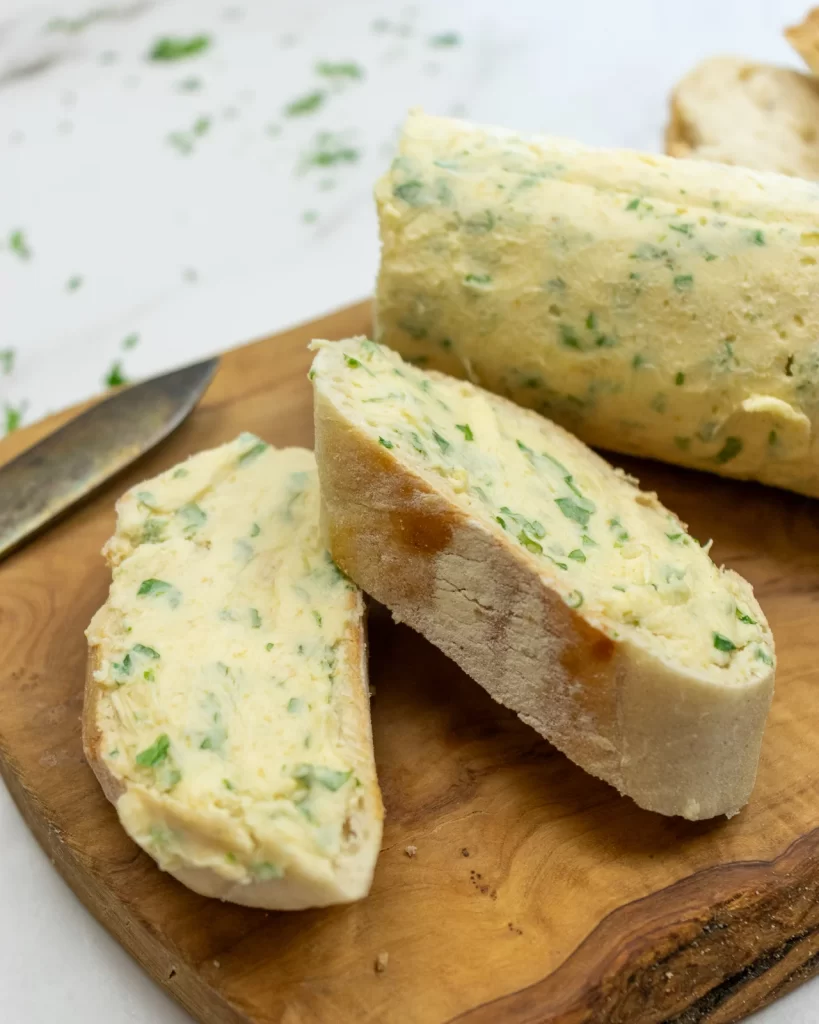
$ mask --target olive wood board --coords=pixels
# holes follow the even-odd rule
[[[386,811],[383,845],[370,897],[350,906],[294,913],[266,913],[199,897],[165,874],[124,833],[82,755],[80,721],[86,653],[84,628],[107,594],[110,575],[98,552],[114,526],[114,500],[126,487],[247,429],[278,445],[311,445],[312,417],[307,344],[312,337],[338,338],[369,331],[370,307],[365,303],[229,353],[199,408],[170,439],[0,567],[0,770],[21,812],[62,875],[89,908],[150,974],[205,1024],[395,1022],[406,1024],[730,1022],[769,1002],[819,969],[819,503],[772,489],[612,455],[686,521],[697,538],[714,537],[714,557],[749,577],[772,624],[779,654],[779,678],[750,806],[734,818],[694,823],[645,812],[578,768],[486,694],[430,644],[377,609],[369,622],[375,747]],[[71,411],[12,435],[0,443],[0,463],[70,417]]]

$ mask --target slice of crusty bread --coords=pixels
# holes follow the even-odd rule
[[[672,156],[704,159],[810,179],[819,179],[819,82],[811,76],[794,70],[759,64],[734,57],[714,57],[701,62],[678,83],[671,96],[671,117],[666,132],[666,152]]]
[[[245,905],[274,909],[298,909],[352,901],[368,893],[380,844],[383,810],[375,772],[369,712],[364,609],[361,592],[339,572],[320,542],[318,482],[313,454],[302,449],[276,450],[250,435],[199,455],[126,493],[117,505],[117,530],[104,550],[114,575],[109,598],[88,626],[89,658],[83,721],[86,757],[128,834],[166,870],[194,891]]]
[[[814,74],[819,75],[819,8],[812,8],[800,24],[786,28],[784,32],[785,37],[805,62]]]
[[[405,364],[396,353],[363,338],[336,343],[320,342],[313,367],[316,449],[328,546],[340,567],[383,605],[438,646],[500,702],[509,707],[586,770],[607,781],[648,809],[695,819],[736,812],[749,799],[773,686],[774,660],[771,632],[749,586],[740,576],[717,567],[674,515],[561,427],[470,384]]]

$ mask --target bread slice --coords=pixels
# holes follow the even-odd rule
[[[315,400],[316,449],[328,546],[340,567],[366,591],[444,651],[487,690],[581,766],[650,810],[696,819],[737,812],[750,796],[774,680],[773,635],[748,583],[730,570],[719,569],[676,517],[569,433],[541,416],[465,382],[415,368],[384,347],[360,338],[336,343],[320,342],[311,373]]]
[[[810,179],[819,179],[819,82],[811,76],[793,70],[755,63],[734,57],[714,57],[701,62],[678,83],[671,97],[671,118],[666,131],[666,152],[672,156],[704,159]]]
[[[819,8],[812,8],[800,24],[785,29],[784,33],[785,37],[805,62],[814,74],[819,75]]]
[[[103,550],[114,572],[109,597],[88,626],[89,662],[83,722],[85,754],[127,833],[165,869],[197,893],[260,908],[295,909],[347,902],[367,895],[380,845],[383,811],[375,772],[370,723],[363,599],[359,589],[341,574],[320,542],[318,482],[313,454],[300,448],[276,450],[248,433],[129,490],[117,504],[117,531]]]

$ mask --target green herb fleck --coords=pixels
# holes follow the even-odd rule
[[[683,223],[681,224],[669,224],[669,227],[673,230],[689,237],[693,237],[694,225],[689,223]]]
[[[713,646],[718,650],[724,652],[730,652],[737,649],[735,644],[729,639],[723,635],[717,632],[713,632]]]
[[[751,240],[755,245],[762,246],[766,244],[765,240],[764,231],[757,229],[750,232],[750,237],[751,235]]]
[[[170,745],[170,737],[166,734],[161,734],[152,745],[147,748],[136,755],[136,763],[143,767],[155,767],[164,761],[168,756]]]
[[[292,770],[292,777],[308,785],[319,784],[332,791],[336,791],[352,776],[352,770],[342,771],[323,766],[310,764],[299,764]]]
[[[678,275],[674,277],[673,282],[675,289],[681,292],[693,290],[693,275],[687,274],[689,275]]]
[[[461,42],[461,37],[458,33],[452,32],[447,32],[434,35],[429,38],[429,43],[432,47],[439,48],[447,48],[459,46]]]
[[[740,622],[751,625],[757,625],[756,621],[746,613],[742,612],[737,606],[736,611],[736,617]]]
[[[432,430],[433,436],[440,449],[443,454],[447,453],[451,447],[451,444],[441,435],[436,430]]]
[[[120,361],[115,361],[104,378],[103,383],[109,388],[113,388],[122,386],[128,383],[128,379],[125,374],[122,365]]]
[[[323,620],[321,614],[315,608],[312,612],[314,618],[318,626],[322,628]]]
[[[28,245],[23,232],[20,228],[11,233],[9,240],[9,248],[20,258],[24,260],[30,259],[32,255],[31,250]]]
[[[389,440],[379,436],[378,440],[380,445],[388,449],[394,449],[394,444]]]
[[[72,292],[78,290],[81,286],[83,282],[83,278],[78,275],[74,275],[68,279],[66,286],[67,291]]]
[[[681,372],[677,372],[675,376],[675,386],[682,386],[685,382],[685,373]]]
[[[273,646],[275,646],[273,642],[268,642],[265,646],[265,650],[269,652],[270,651],[275,647]]]
[[[586,554],[580,549],[575,549],[568,553],[568,558],[576,561],[582,563],[586,563],[587,558]]]
[[[581,592],[574,590],[567,595],[566,602],[569,607],[575,609],[580,607],[583,603],[583,596]]]
[[[767,650],[761,646],[757,646],[755,650],[755,658],[761,661],[768,666],[773,666],[773,660]]]
[[[413,206],[420,205],[420,198],[423,191],[423,186],[422,182],[415,180],[411,180],[395,187],[392,194]]]
[[[249,535],[251,538],[255,537],[259,535],[261,531],[261,529],[258,523],[254,522],[251,527]]]
[[[134,645],[132,649],[134,653],[153,660],[156,660],[160,658],[159,653],[153,648],[139,643]]]
[[[158,597],[167,596],[171,607],[174,608],[178,606],[181,600],[181,595],[177,588],[165,581],[154,578],[150,578],[143,581],[140,585],[137,592],[137,596],[147,596]]]
[[[343,164],[356,163],[360,157],[360,151],[346,143],[342,137],[327,133],[320,133],[313,148],[303,159],[303,167],[328,167]]]
[[[716,463],[723,464],[735,458],[743,449],[743,443],[741,438],[730,436],[725,439],[724,445],[715,457]]]
[[[559,327],[561,341],[564,346],[575,349],[580,349],[580,342],[573,329],[569,326],[565,324],[560,324]]]
[[[258,439],[251,447],[239,455],[238,460],[238,464],[245,465],[254,460],[264,452],[269,447],[267,443]]]
[[[299,697],[293,697],[289,699],[287,706],[287,711],[290,713],[299,713],[303,710],[304,702]]]
[[[474,435],[469,424],[456,424],[456,428],[463,433],[464,437],[466,441],[474,441]]]
[[[595,505],[587,499],[582,498],[578,500],[566,497],[555,499],[556,503],[565,517],[578,523],[581,527],[586,528],[589,522],[590,516],[596,509]]]
[[[634,198],[627,204],[625,208],[627,211],[631,211],[636,210],[639,206],[640,202],[640,198]]]
[[[632,369],[638,369],[647,363],[643,355],[638,354],[633,357],[632,362]]]
[[[168,62],[188,58],[200,54],[209,47],[211,41],[208,36],[203,34],[187,38],[177,37],[164,37],[156,41],[148,56],[151,61]]]
[[[667,533],[666,536],[670,541],[675,542],[679,542],[683,539],[685,535],[681,532],[677,532],[675,533]]]
[[[471,273],[464,276],[464,283],[479,286],[484,286],[490,284],[492,281],[492,276],[488,274],[475,274]]]
[[[590,312],[587,316],[585,321],[585,325],[588,330],[593,331],[597,329],[597,318],[595,312]]]
[[[257,629],[261,628],[262,621],[259,613],[256,608],[250,608],[250,614],[251,628]]]
[[[207,515],[198,504],[191,502],[180,507],[176,514],[183,522],[183,533],[185,537],[190,538],[207,520]]]
[[[776,445],[778,442],[778,434],[776,430],[770,430],[768,437],[768,444],[772,446]]]
[[[321,61],[316,66],[316,72],[321,75],[333,79],[344,78],[354,80],[361,80],[364,76],[364,72],[360,65],[352,61],[344,62],[335,62]]]
[[[8,349],[0,350],[0,371],[2,371],[3,375],[9,375],[13,371],[16,355],[15,350],[9,347]]]
[[[10,434],[20,427],[26,409],[25,402],[16,407],[9,404],[4,404],[5,434]]]
[[[325,99],[325,93],[321,90],[315,90],[307,94],[292,101],[285,106],[284,110],[284,114],[288,116],[302,116],[313,113],[320,108]]]

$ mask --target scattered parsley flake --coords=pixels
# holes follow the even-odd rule
[[[740,622],[751,625],[757,625],[756,621],[750,616],[746,613],[742,612],[737,606],[736,611],[736,617]]]
[[[296,99],[287,104],[284,108],[284,115],[292,117],[302,116],[313,113],[319,109],[324,102],[326,94],[323,90],[314,90],[314,91]]]
[[[343,164],[356,163],[360,157],[360,151],[346,143],[342,137],[329,133],[320,133],[317,138],[313,149],[304,156],[302,163],[304,168],[317,167],[328,167]]]
[[[446,48],[459,46],[461,42],[461,36],[455,32],[445,32],[430,37],[429,43],[432,47],[439,48]]]
[[[307,224],[315,223],[318,219],[319,215],[317,211],[310,209],[312,210],[307,210],[302,213],[302,221]]]
[[[352,61],[344,62],[335,62],[321,61],[316,66],[316,72],[321,75],[333,79],[345,78],[347,79],[356,80],[364,78],[364,72],[360,65]]]
[[[388,449],[394,448],[394,444],[390,441],[384,438],[379,436],[378,440],[380,445]]]
[[[140,337],[138,333],[131,333],[124,338],[122,342],[122,348],[126,350],[134,349],[139,342]]]
[[[151,61],[168,62],[188,58],[203,53],[210,45],[211,41],[209,36],[202,34],[186,38],[178,37],[164,37],[156,41],[148,56]]]
[[[67,291],[73,292],[79,289],[83,283],[83,278],[78,275],[74,275],[68,279],[66,286]]]
[[[469,424],[456,424],[456,428],[462,432],[466,441],[474,441],[474,435]]]
[[[678,275],[674,277],[673,281],[675,289],[681,292],[693,290],[694,279],[693,281],[693,275],[687,274],[689,275]]]
[[[128,379],[124,373],[122,365],[120,361],[115,361],[102,381],[106,387],[111,388],[119,387],[128,383]]]
[[[32,255],[31,249],[29,247],[24,234],[20,228],[11,233],[9,240],[9,248],[20,258],[24,260],[30,259]]]
[[[682,372],[677,372],[675,376],[675,386],[682,386],[685,382],[685,374]]]
[[[0,371],[4,375],[10,375],[13,371],[16,355],[15,350],[9,347],[8,349],[0,350]]]
[[[202,86],[202,79],[196,76],[190,76],[177,82],[177,89],[180,91],[187,92],[198,91]]]
[[[251,629],[257,629],[261,628],[262,621],[259,613],[256,608],[251,608],[250,611]]]

